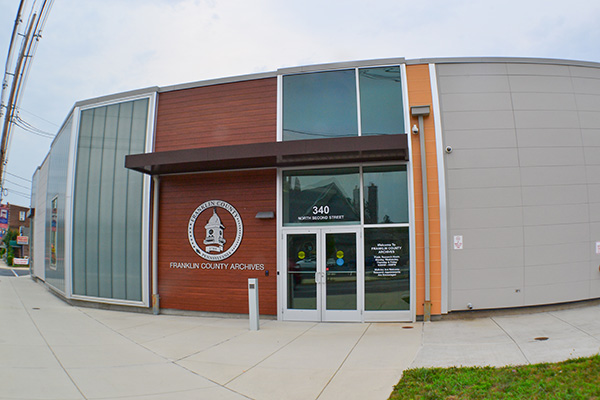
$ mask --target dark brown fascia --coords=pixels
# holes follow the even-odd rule
[[[125,167],[150,175],[160,175],[227,170],[321,165],[384,161],[408,161],[408,149],[407,134],[334,138],[248,144],[158,152],[129,155],[125,157]]]

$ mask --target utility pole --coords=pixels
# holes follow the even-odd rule
[[[27,73],[41,34],[42,29],[54,0],[44,0],[38,11],[36,11],[32,8],[25,34],[20,34],[18,28],[22,21],[22,16],[24,5],[27,0],[21,0],[18,9],[12,36],[7,57],[1,96],[0,97],[0,119],[2,116],[2,109],[5,108],[5,112],[0,139],[0,204],[4,193],[4,178],[6,170],[7,159],[10,140],[11,129],[17,110],[21,93],[25,86]],[[22,36],[20,49],[13,73],[9,73],[14,49],[18,36]],[[8,102],[4,103],[5,97],[5,93],[9,86],[9,77],[13,77],[10,86],[10,93],[8,97]]]
[[[34,14],[31,20],[17,60],[10,93],[7,105],[7,111],[4,121],[0,143],[0,183],[3,188],[5,167],[7,161],[6,158],[8,150],[8,144],[11,128],[11,124],[16,108],[18,98],[17,95],[17,89],[20,85],[21,79],[19,78],[23,76],[23,71],[22,69],[26,51],[29,47],[28,45],[34,24],[37,18],[37,14]]]

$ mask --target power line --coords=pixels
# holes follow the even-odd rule
[[[12,176],[26,181],[30,183],[32,182],[32,181],[26,178],[24,178],[15,174],[11,173],[7,171],[5,171],[5,173]]]
[[[4,188],[5,189],[8,191],[8,194],[13,194],[17,195],[30,199],[31,197],[31,195],[26,193],[20,192],[12,189]]]
[[[7,179],[5,179],[5,182],[7,182],[13,185],[15,185],[25,189],[31,189],[31,187],[29,186],[25,186],[9,180]]]
[[[35,114],[30,111],[26,110],[21,107],[18,107],[18,111],[20,111],[24,112],[41,120],[54,126],[58,128],[61,126],[40,116]]]
[[[45,138],[53,139],[56,135],[38,128],[24,120],[18,115],[14,115],[12,122],[19,127],[25,131]]]

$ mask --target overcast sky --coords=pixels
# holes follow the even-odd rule
[[[277,0],[55,0],[35,56],[21,103],[21,117],[38,128],[55,134],[76,101],[151,86],[160,86],[275,70],[282,67],[355,60],[397,57],[413,58],[480,56],[505,56],[557,58],[600,62],[600,0],[506,0],[500,1],[464,0],[400,0],[346,1],[310,0],[297,1]],[[30,179],[47,154],[52,140],[36,136],[16,128],[13,132],[7,171],[8,202],[28,206],[29,198],[18,193],[30,193]],[[0,70],[3,68],[19,0],[0,0]]]

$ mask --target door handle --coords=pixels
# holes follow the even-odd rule
[[[317,284],[321,284],[324,283],[325,275],[325,273],[323,272],[315,272],[315,281]]]

